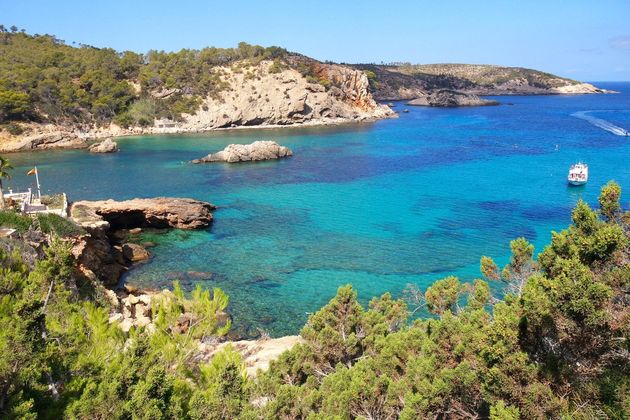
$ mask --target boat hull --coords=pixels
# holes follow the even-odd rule
[[[585,180],[568,180],[568,183],[572,186],[581,186],[586,184],[588,182]]]

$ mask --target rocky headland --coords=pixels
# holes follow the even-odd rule
[[[202,158],[191,161],[192,164],[219,162],[234,163],[242,162],[270,160],[293,156],[292,151],[287,147],[278,145],[275,141],[256,141],[250,144],[231,144],[222,150],[216,153],[208,155]]]
[[[527,68],[484,65],[454,64],[439,64],[417,65],[408,64],[386,65],[374,65],[368,64],[353,66],[369,75],[370,87],[375,99],[381,101],[407,100],[412,101],[411,105],[448,107],[457,106],[475,106],[496,105],[478,97],[480,96],[523,95],[586,94],[615,93],[592,85]]]

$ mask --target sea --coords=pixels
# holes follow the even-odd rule
[[[263,333],[275,336],[298,333],[310,315],[327,303],[341,285],[352,284],[363,304],[386,291],[399,298],[410,285],[423,291],[435,281],[454,274],[467,283],[479,277],[479,258],[487,254],[503,265],[509,260],[509,241],[524,236],[540,252],[551,239],[551,233],[569,226],[572,209],[580,198],[595,207],[601,186],[613,179],[624,188],[623,205],[630,203],[630,137],[622,135],[630,128],[630,83],[593,83],[621,93],[605,95],[489,97],[502,102],[500,106],[464,108],[432,108],[407,106],[404,102],[393,103],[399,118],[337,126],[267,129],[240,129],[189,135],[136,136],[117,139],[121,152],[97,156],[84,150],[59,150],[8,155],[16,169],[7,186],[23,190],[35,181],[25,173],[36,164],[44,193],[65,191],[71,201],[96,199],[171,196],[206,200],[218,206],[211,229],[196,231],[144,231],[137,240],[154,242],[151,261],[128,272],[121,281],[142,287],[169,288],[176,279],[189,291],[198,283],[207,288],[220,288],[229,295],[234,337],[255,337]],[[256,140],[273,140],[294,150],[292,158],[257,163],[192,165],[189,161],[220,150],[230,143],[249,143]],[[583,187],[568,186],[566,178],[570,165],[581,160],[590,166],[590,181]],[[493,283],[493,293],[501,295],[501,284]]]

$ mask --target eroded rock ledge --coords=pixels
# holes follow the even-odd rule
[[[216,207],[209,203],[187,198],[178,198],[161,197],[157,198],[143,199],[138,198],[124,201],[106,200],[102,201],[79,201],[72,204],[69,213],[71,218],[84,228],[126,229],[139,228],[162,228],[199,229],[208,227],[213,219],[212,212]]]
[[[206,156],[202,158],[193,160],[191,163],[197,164],[202,163],[223,162],[232,163],[252,161],[259,161],[277,159],[292,156],[292,152],[288,147],[282,146],[273,141],[256,141],[250,144],[231,144],[221,151]]]

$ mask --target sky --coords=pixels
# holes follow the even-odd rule
[[[8,27],[14,25],[30,33],[53,34],[66,41],[140,52],[152,49],[168,51],[209,46],[231,47],[242,41],[266,46],[277,45],[317,59],[351,63],[409,62],[416,63],[474,63],[529,67],[584,81],[630,81],[630,0],[443,0],[319,1],[189,0],[168,1],[162,0],[67,0],[0,0],[0,23]]]

